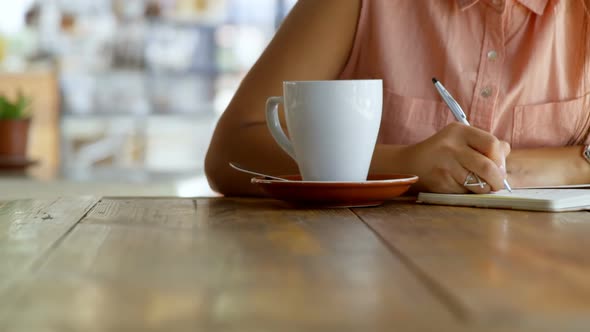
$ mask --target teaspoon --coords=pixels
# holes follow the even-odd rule
[[[260,176],[270,179],[274,180],[283,181],[291,181],[286,179],[278,177],[260,173],[243,168],[242,166],[234,162],[230,162],[229,165],[233,168],[239,171],[253,175]]]

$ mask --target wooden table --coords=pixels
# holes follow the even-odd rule
[[[590,213],[584,212],[554,214],[534,212],[417,205],[397,200],[375,208],[345,209],[295,209],[274,200],[218,198],[188,199],[95,198],[81,197],[42,201],[28,200],[0,202],[0,331],[424,331],[564,331],[587,330],[590,325]]]

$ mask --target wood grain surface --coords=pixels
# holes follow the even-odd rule
[[[387,331],[396,326],[412,332],[420,327],[461,326],[461,319],[397,258],[376,235],[348,209],[320,210],[292,209],[270,200],[248,199],[130,199],[103,199],[54,245],[35,261],[18,267],[23,271],[17,282],[0,293],[1,327],[11,331],[55,330],[66,331],[121,331],[134,330],[179,331]],[[83,215],[63,206],[63,212],[54,214],[48,224],[64,224]],[[15,212],[2,219],[4,226],[16,223]],[[23,202],[4,203],[18,206]]]
[[[419,205],[406,201],[391,202],[380,207],[357,209],[294,209],[273,200],[225,198],[189,199],[167,198],[93,198],[82,197],[51,200],[24,200],[0,202],[0,331],[399,331],[585,331],[590,324],[589,240],[590,220],[588,212],[547,213]]]
[[[589,326],[590,298],[590,212],[551,213],[406,204],[389,204],[375,209],[355,209],[355,213],[373,229],[406,264],[411,270],[433,289],[444,296],[457,311],[464,313],[467,320],[477,322],[483,326],[512,327],[566,331],[584,329]]]

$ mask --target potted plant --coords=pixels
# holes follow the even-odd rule
[[[31,98],[24,96],[20,90],[16,97],[12,99],[4,95],[0,95],[0,159],[25,159],[26,155],[30,122],[30,114]]]

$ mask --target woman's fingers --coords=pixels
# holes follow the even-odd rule
[[[499,167],[505,164],[505,159],[510,152],[510,147],[508,143],[500,140],[486,131],[473,127],[468,127],[464,129],[465,139],[468,146],[490,159]]]
[[[508,143],[500,140],[488,133],[479,129],[472,127],[465,131],[466,142],[469,147],[465,149],[458,157],[462,165],[476,174],[483,179],[489,184],[491,190],[497,191],[505,187],[503,182],[506,177],[506,172],[505,161],[506,157],[510,152],[510,147]]]
[[[446,180],[441,182],[446,184],[444,192],[451,193],[456,193],[460,194],[467,193],[471,191],[469,187],[464,186],[465,181],[470,172],[470,171],[466,169],[455,159],[454,165],[451,169],[449,173],[451,177],[451,181]]]
[[[462,166],[477,175],[489,185],[493,191],[502,189],[504,186],[503,181],[505,177],[499,166],[494,163],[493,161],[476,151],[470,148],[466,148],[463,153],[457,156]]]

